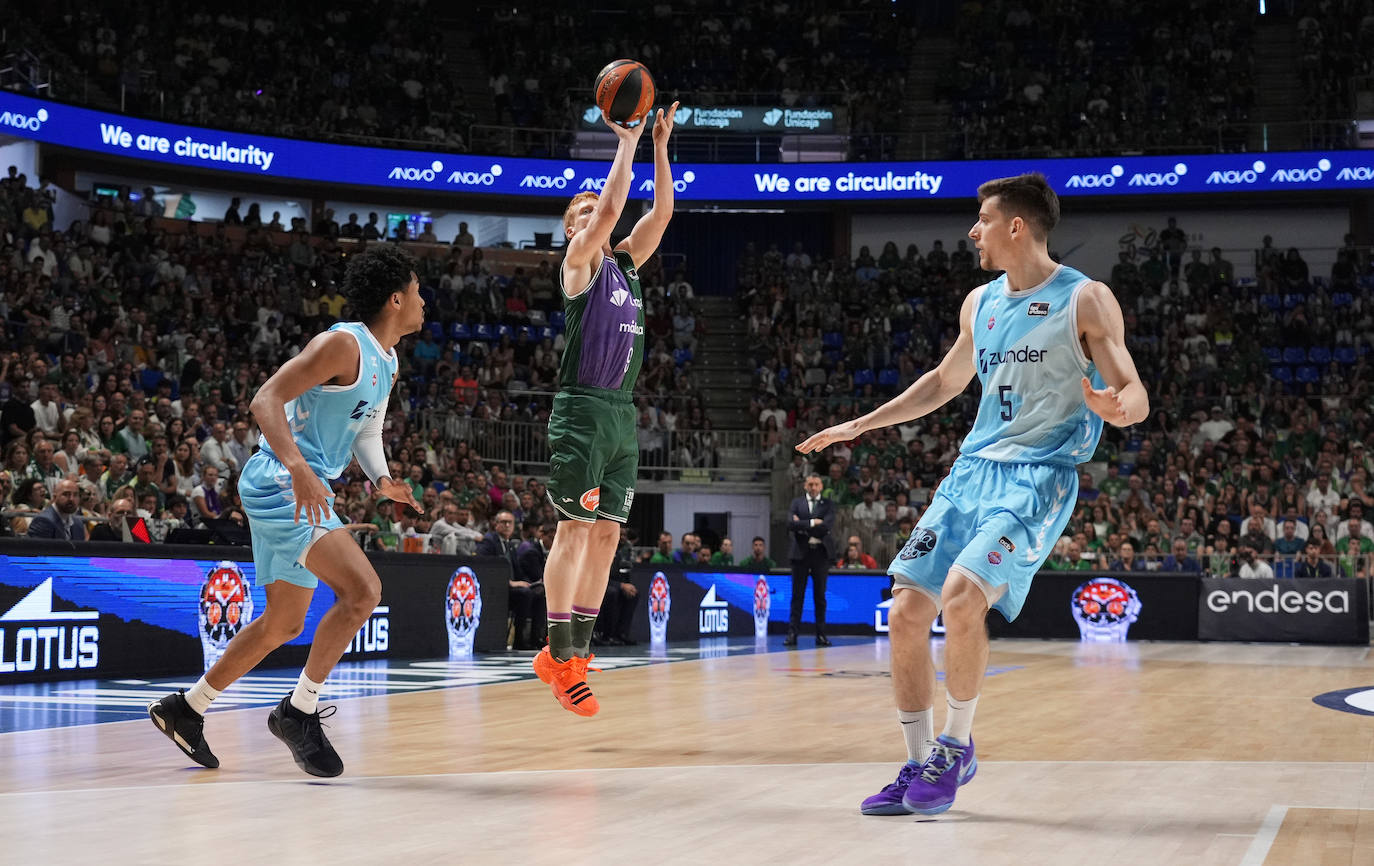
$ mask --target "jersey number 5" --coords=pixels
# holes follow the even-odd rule
[[[1010,421],[1013,417],[1013,406],[1009,396],[1012,387],[1008,385],[1001,385],[998,390],[999,396],[999,401],[1002,407],[1000,417],[1004,421]]]

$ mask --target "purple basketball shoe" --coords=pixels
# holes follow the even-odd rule
[[[900,770],[894,782],[884,787],[880,792],[865,799],[861,805],[861,813],[867,815],[907,815],[910,811],[903,803],[903,797],[912,781],[922,769],[922,764],[908,761]]]
[[[915,778],[911,780],[902,799],[902,803],[909,812],[928,815],[941,813],[951,808],[958,788],[973,778],[978,768],[972,739],[966,747],[953,739],[942,735],[937,738],[934,749]]]

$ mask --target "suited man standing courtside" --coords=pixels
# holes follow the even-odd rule
[[[792,567],[792,596],[788,631],[784,644],[788,646],[796,645],[803,609],[804,597],[808,576],[812,582],[812,594],[815,611],[816,639],[817,646],[828,646],[832,644],[824,633],[826,605],[825,593],[830,563],[833,559],[831,533],[835,517],[834,504],[829,500],[821,497],[822,483],[820,476],[812,474],[806,478],[804,484],[805,495],[792,500],[789,516],[789,531],[791,535],[790,556]]]

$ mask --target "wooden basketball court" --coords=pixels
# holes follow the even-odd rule
[[[905,756],[890,697],[886,639],[844,639],[832,648],[782,652],[775,637],[766,652],[620,667],[592,677],[604,710],[590,721],[563,712],[540,683],[529,680],[341,699],[327,731],[347,765],[345,776],[327,782],[303,775],[265,728],[266,707],[212,710],[206,735],[223,765],[217,772],[194,767],[146,720],[0,733],[0,863],[169,863],[195,861],[286,864],[424,862],[556,864],[611,862],[1032,864],[1374,864],[1374,718],[1313,703],[1321,693],[1374,686],[1374,664],[1366,648],[1153,643],[1107,645],[996,640],[974,730],[981,767],[949,813],[932,818],[860,816],[858,802],[890,781]]]

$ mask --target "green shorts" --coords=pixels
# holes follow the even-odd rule
[[[561,518],[593,523],[596,519],[607,519],[622,523],[627,521],[633,500],[638,468],[638,451],[635,408],[628,396],[623,400],[564,390],[555,396],[548,428],[550,452],[550,476],[547,487],[549,497]]]

